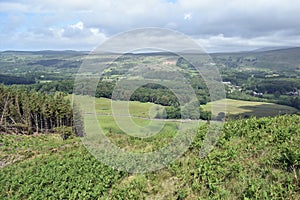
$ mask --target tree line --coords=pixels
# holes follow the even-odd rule
[[[140,87],[134,91],[130,98],[131,101],[150,102],[158,104],[165,106],[173,106],[178,107],[179,103],[177,98],[172,91],[164,86],[157,84],[149,83]],[[45,83],[39,83],[28,86],[29,88],[39,92],[50,93],[54,93],[58,91],[71,94],[75,91],[73,91],[74,81],[72,80],[64,80],[62,81],[56,81]],[[202,105],[206,104],[209,100],[209,95],[208,90],[204,82],[198,78],[193,77],[189,80],[191,80],[191,85],[194,89],[199,101]],[[116,81],[110,81],[100,80],[95,91],[95,97],[99,98],[102,97],[112,99],[112,94],[116,85]],[[88,86],[88,80],[87,82],[79,86],[77,84],[75,94],[88,95],[92,89],[92,86]]]
[[[9,86],[0,85],[0,131],[8,133],[15,133],[28,134],[37,133],[52,132],[60,127],[73,127],[73,110],[70,101],[66,99],[64,93],[49,94],[33,91],[26,87],[22,86]]]
[[[17,84],[34,84],[35,82],[35,80],[33,79],[31,79],[27,77],[22,76],[18,76],[6,75],[0,74],[0,83],[8,85]]]

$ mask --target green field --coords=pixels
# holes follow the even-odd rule
[[[75,99],[80,101],[81,110],[84,110],[84,118],[89,120],[92,116],[91,113],[96,113],[97,121],[93,120],[92,121],[88,120],[85,121],[87,127],[98,127],[96,134],[100,131],[108,137],[114,143],[120,147],[132,150],[132,151],[145,152],[156,150],[162,147],[174,137],[180,130],[185,131],[189,129],[194,129],[205,124],[203,121],[191,120],[155,119],[153,119],[158,111],[160,111],[164,107],[153,103],[144,103],[133,101],[128,102],[124,101],[114,101],[104,98],[93,98],[85,96],[76,96]],[[129,134],[133,134],[133,131],[137,137],[147,138],[145,139],[140,139],[136,143],[136,138]],[[128,105],[129,110],[126,114],[126,105]],[[113,115],[112,106],[113,106],[115,110]],[[125,130],[119,127],[125,127]]]
[[[247,101],[228,99],[224,99],[226,100],[222,100],[213,102],[214,107],[216,111],[214,114],[217,115],[218,113],[218,107],[222,110],[222,106],[226,105],[226,115],[232,117],[247,117],[254,116],[259,117],[270,116],[274,116],[284,114],[290,114],[295,113],[300,111],[298,109],[288,106],[271,103],[261,102]],[[208,111],[211,109],[212,102],[208,103],[208,104],[203,106],[204,109]]]
[[[122,148],[129,149],[133,151],[143,152],[147,152],[151,150],[155,150],[163,147],[165,143],[171,140],[171,138],[175,136],[178,131],[179,126],[184,129],[194,128],[197,126],[205,124],[205,122],[197,123],[190,123],[194,121],[185,120],[181,124],[179,120],[169,120],[153,121],[156,123],[156,127],[161,127],[160,131],[153,136],[147,138],[147,140],[140,140],[136,142],[135,138],[119,127],[124,125],[129,131],[132,130],[143,135],[147,135],[143,127],[148,126],[151,122],[150,118],[154,117],[157,111],[164,108],[162,106],[151,103],[116,101],[104,98],[96,98],[80,97],[83,102],[84,110],[87,112],[93,112],[89,109],[95,109],[96,114],[98,115],[96,124],[99,125],[103,133],[114,143]],[[292,107],[269,103],[259,102],[255,102],[236,100],[226,99],[227,109],[227,114],[231,117],[244,117],[255,116],[259,117],[270,116],[274,116],[287,113],[288,114],[298,111]],[[215,103],[216,111],[224,102],[224,101],[219,101]],[[116,111],[113,113],[120,116],[116,119],[112,114],[112,102]],[[129,111],[128,115],[126,114],[124,105],[128,105]],[[206,110],[210,110],[211,103],[204,106]],[[132,120],[133,125],[138,125],[135,129],[129,124]],[[94,122],[88,127],[95,126]],[[94,104],[96,106],[86,106]],[[119,124],[115,121],[117,120]]]
[[[147,118],[154,117],[156,113],[152,113],[157,109],[158,110],[163,107],[162,106],[152,103],[144,103],[136,101],[130,101],[128,102],[129,106],[129,112],[131,116],[136,117],[140,117]],[[101,98],[96,98],[95,101],[95,109],[98,115],[99,114],[108,115],[112,115],[112,101],[111,99]],[[115,100],[113,105],[115,110],[123,113],[127,110],[120,110],[122,107],[128,103],[123,101],[115,102]]]
[[[285,114],[292,114],[300,111],[292,107],[273,103],[263,102],[248,101],[229,99],[222,100],[213,102],[214,107],[216,111],[215,115],[219,114],[218,113],[218,108],[223,109],[224,103],[226,106],[226,114],[230,116],[250,117],[251,116],[261,117],[274,116]],[[146,119],[140,121],[139,117],[144,118],[153,118],[157,112],[163,109],[163,106],[152,103],[143,103],[135,101],[129,101],[129,112],[133,119],[133,120],[142,125],[148,125],[145,122]],[[102,115],[112,115],[111,102],[113,102],[109,99],[103,98],[95,98],[95,109],[97,114]],[[117,109],[117,113],[125,113],[125,110],[119,110],[128,103],[120,101],[113,105]],[[204,110],[211,111],[212,102],[208,102],[210,103],[203,105]]]

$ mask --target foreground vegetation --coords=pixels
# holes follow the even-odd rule
[[[58,135],[37,135],[29,136],[0,134],[0,159],[1,163],[0,176],[0,199],[43,199],[47,198],[62,199],[158,199],[300,199],[300,152],[299,148],[300,138],[300,116],[296,115],[290,116],[286,115],[270,118],[253,118],[226,122],[223,132],[216,145],[208,157],[200,158],[199,153],[204,136],[207,130],[206,126],[201,126],[195,140],[183,156],[165,168],[155,172],[150,172],[143,174],[131,174],[117,171],[98,162],[83,146],[78,138],[71,138],[63,141]],[[123,145],[131,145],[124,140]]]

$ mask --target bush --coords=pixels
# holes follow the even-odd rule
[[[54,132],[58,133],[62,138],[64,140],[65,140],[71,137],[75,136],[74,132],[72,128],[73,127],[62,126],[54,128]]]

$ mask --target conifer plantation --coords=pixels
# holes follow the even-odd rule
[[[42,93],[31,90],[25,87],[13,86],[6,86],[0,85],[0,112],[1,116],[0,121],[0,128],[1,132],[12,133],[24,134],[41,133],[53,132],[55,128],[60,127],[71,127],[73,124],[73,120],[72,107],[70,101],[66,99],[64,93],[48,94]]]

